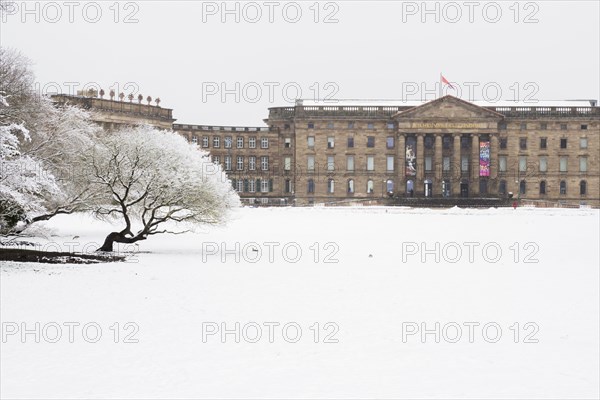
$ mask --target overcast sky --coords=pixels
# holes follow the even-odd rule
[[[600,10],[598,1],[472,2],[427,2],[425,11],[422,2],[380,1],[316,1],[226,2],[170,1],[32,2],[20,2],[1,17],[0,45],[19,49],[33,61],[39,90],[70,92],[74,86],[99,85],[108,92],[109,88],[162,98],[161,106],[172,108],[178,123],[262,126],[270,107],[290,105],[293,98],[368,99],[433,99],[436,95],[440,72],[461,91],[461,98],[494,101],[526,100],[598,99],[600,95]],[[446,86],[444,93],[457,94]]]

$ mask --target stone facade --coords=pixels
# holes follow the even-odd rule
[[[440,197],[499,198],[511,196],[527,200],[599,205],[600,155],[600,107],[482,107],[451,96],[446,96],[419,106],[303,106],[270,108],[266,128],[218,127],[174,124],[173,129],[206,149],[224,166],[243,200],[273,204],[306,204],[361,200],[379,200],[394,197]],[[268,168],[262,171],[260,157],[268,157]],[[259,142],[265,137],[269,146],[262,149]],[[248,143],[254,137],[257,143],[255,148],[249,148]],[[249,165],[250,157],[256,157],[256,168]],[[213,147],[214,138],[219,138],[220,147]],[[225,149],[226,138],[231,138],[232,145]]]

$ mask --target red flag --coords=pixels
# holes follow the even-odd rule
[[[442,75],[441,76],[441,80],[443,84],[447,84],[451,89],[455,89],[454,88],[448,80]]]

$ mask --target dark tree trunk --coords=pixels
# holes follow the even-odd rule
[[[113,252],[113,246],[114,242],[123,243],[133,243],[142,240],[146,239],[146,237],[140,234],[140,235],[129,237],[126,236],[127,232],[111,232],[106,238],[103,244],[97,251]]]

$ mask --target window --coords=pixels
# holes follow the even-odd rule
[[[348,137],[347,143],[347,147],[349,148],[353,148],[354,146],[354,138],[352,137]]]
[[[507,138],[500,138],[500,149],[507,149]]]
[[[579,168],[580,172],[587,172],[588,162],[586,161],[588,161],[587,157],[580,157],[579,160]]]
[[[561,130],[567,130],[567,124],[561,124],[560,127]]]
[[[375,146],[375,137],[373,136],[368,136],[367,139],[367,147],[369,147],[371,148]]]
[[[354,193],[354,181],[353,179],[349,179],[347,183],[347,193]]]
[[[327,171],[334,171],[335,169],[335,164],[334,157],[332,156],[328,156],[327,159]]]
[[[392,122],[388,122],[386,125],[387,129],[391,129],[390,130],[395,128],[395,124]]]
[[[269,141],[267,137],[262,137],[261,140],[261,148],[263,149],[267,149],[269,146]]]
[[[307,192],[310,193],[314,193],[315,189],[314,181],[313,179],[309,179],[307,185]]]
[[[207,136],[203,136],[202,139],[202,147],[204,148],[208,148],[209,146],[209,137]]]
[[[374,124],[372,123],[368,123],[367,125],[367,129],[371,130],[374,129]]]
[[[328,179],[327,189],[327,193],[332,194],[334,193],[335,187],[335,183],[333,179]]]
[[[465,136],[461,136],[460,143],[461,141],[461,147],[462,149],[466,149],[470,148],[470,138]]]
[[[539,159],[539,171],[542,172],[547,172],[547,157],[545,156],[541,156]]]
[[[498,165],[499,172],[506,172],[507,170],[507,157],[505,156],[499,156],[499,167]]]
[[[374,156],[367,156],[367,171],[373,171],[374,169]]]
[[[525,180],[521,180],[519,186],[519,193],[523,195],[526,194],[526,184]]]
[[[580,127],[581,130],[586,130],[588,129],[588,125],[586,124],[582,124]]]
[[[312,123],[308,123],[307,128],[310,129],[314,129],[314,123],[310,122]]]
[[[498,124],[498,129],[501,130],[506,130],[507,128],[507,124],[503,122],[502,122]]]
[[[394,147],[394,137],[392,136],[388,136],[386,139],[386,148],[389,149],[393,149]]]
[[[547,123],[541,123],[540,126],[540,130],[547,130]]]
[[[451,161],[450,157],[446,157],[448,156],[444,157],[443,156],[442,163],[443,171],[450,171],[451,163]]]
[[[347,171],[354,171],[355,166],[354,165],[354,156],[347,156]]]
[[[499,183],[499,194],[501,195],[505,195],[507,191],[506,182],[506,180],[501,180]]]
[[[315,157],[313,156],[308,156],[307,159],[307,170],[310,171],[314,171],[315,169]]]
[[[394,191],[394,184],[393,180],[389,179],[386,182],[386,190],[389,194],[390,193]]]
[[[256,156],[250,156],[248,160],[248,169],[252,171],[256,170]]]
[[[580,148],[583,149],[587,149],[588,145],[588,141],[587,138],[580,138]]]
[[[238,156],[237,159],[237,170],[243,170],[244,168],[244,157],[242,156]]]
[[[328,122],[327,124],[327,128],[330,129],[334,129],[334,123],[332,122]]]
[[[348,122],[348,129],[354,129],[355,125],[355,123],[353,122]]]
[[[327,138],[327,148],[329,149],[333,149],[334,147],[335,142],[335,138],[332,136],[328,137]]]
[[[220,137],[216,136],[214,136],[213,139],[213,148],[219,148],[220,146]]]
[[[240,149],[244,147],[244,138],[242,137],[237,137],[237,148]]]
[[[196,135],[193,135],[192,138],[192,143],[194,144],[198,144],[198,139]]]
[[[387,171],[394,171],[394,156],[388,156],[387,155],[386,160]]]
[[[284,124],[284,128],[285,130],[289,130],[290,128],[290,124]]]
[[[244,190],[244,181],[240,179],[241,180],[238,180],[236,185],[237,187],[237,191],[239,192],[243,192]]]
[[[527,128],[527,123],[520,123],[520,130],[526,130]]]
[[[224,140],[224,148],[232,148],[232,137],[230,136],[226,136]]]
[[[519,143],[520,150],[526,150],[527,148],[527,138],[520,138]]]
[[[249,179],[248,182],[248,192],[252,192],[250,193],[256,192],[255,180],[253,179]]]
[[[432,171],[433,167],[432,165],[433,161],[433,157],[431,156],[426,156],[425,159],[425,171]]]
[[[541,181],[540,183],[539,190],[539,194],[541,195],[545,195],[546,193],[546,181]]]
[[[560,195],[565,195],[567,194],[567,190],[566,181],[562,180],[563,181],[560,181],[559,187]]]
[[[260,182],[260,191],[263,193],[268,193],[270,190],[270,183],[268,179],[261,179]]]
[[[559,172],[567,172],[568,168],[568,158],[566,157],[560,157],[559,162]]]
[[[291,138],[285,138],[284,141],[284,148],[291,148]]]
[[[450,149],[452,144],[452,138],[449,136],[443,136],[442,141],[443,150],[444,149]]]
[[[290,171],[291,169],[291,157],[284,157],[284,170],[286,171]]]
[[[220,156],[215,156],[217,155],[213,156],[213,163],[215,163],[219,164],[220,162]]]
[[[268,156],[262,156],[261,159],[261,170],[263,171],[267,171],[269,168],[269,160]]]
[[[315,137],[313,136],[308,136],[307,141],[308,148],[314,148],[315,144]]]
[[[587,193],[587,185],[586,181],[582,180],[579,185],[580,191],[580,195],[586,195]]]
[[[253,149],[256,148],[256,137],[250,137],[248,141],[249,148]]]
[[[567,147],[567,138],[561,138],[560,141],[560,148],[562,149],[566,149]]]
[[[228,155],[226,155],[225,158],[225,170],[230,171],[232,168],[232,157]]]
[[[373,180],[369,179],[367,182],[367,192],[368,194],[372,194],[374,191],[374,185]]]
[[[547,138],[540,138],[540,149],[547,149]]]
[[[284,182],[284,192],[287,193],[291,193],[292,191],[291,185],[291,181],[290,179],[286,179]]]
[[[519,157],[519,172],[527,172],[527,157],[523,156]]]
[[[424,147],[427,149],[432,149],[434,145],[434,137],[432,136],[427,135],[424,139]]]
[[[469,169],[469,157],[466,155],[462,155],[461,158],[461,171],[463,172],[467,172]]]

